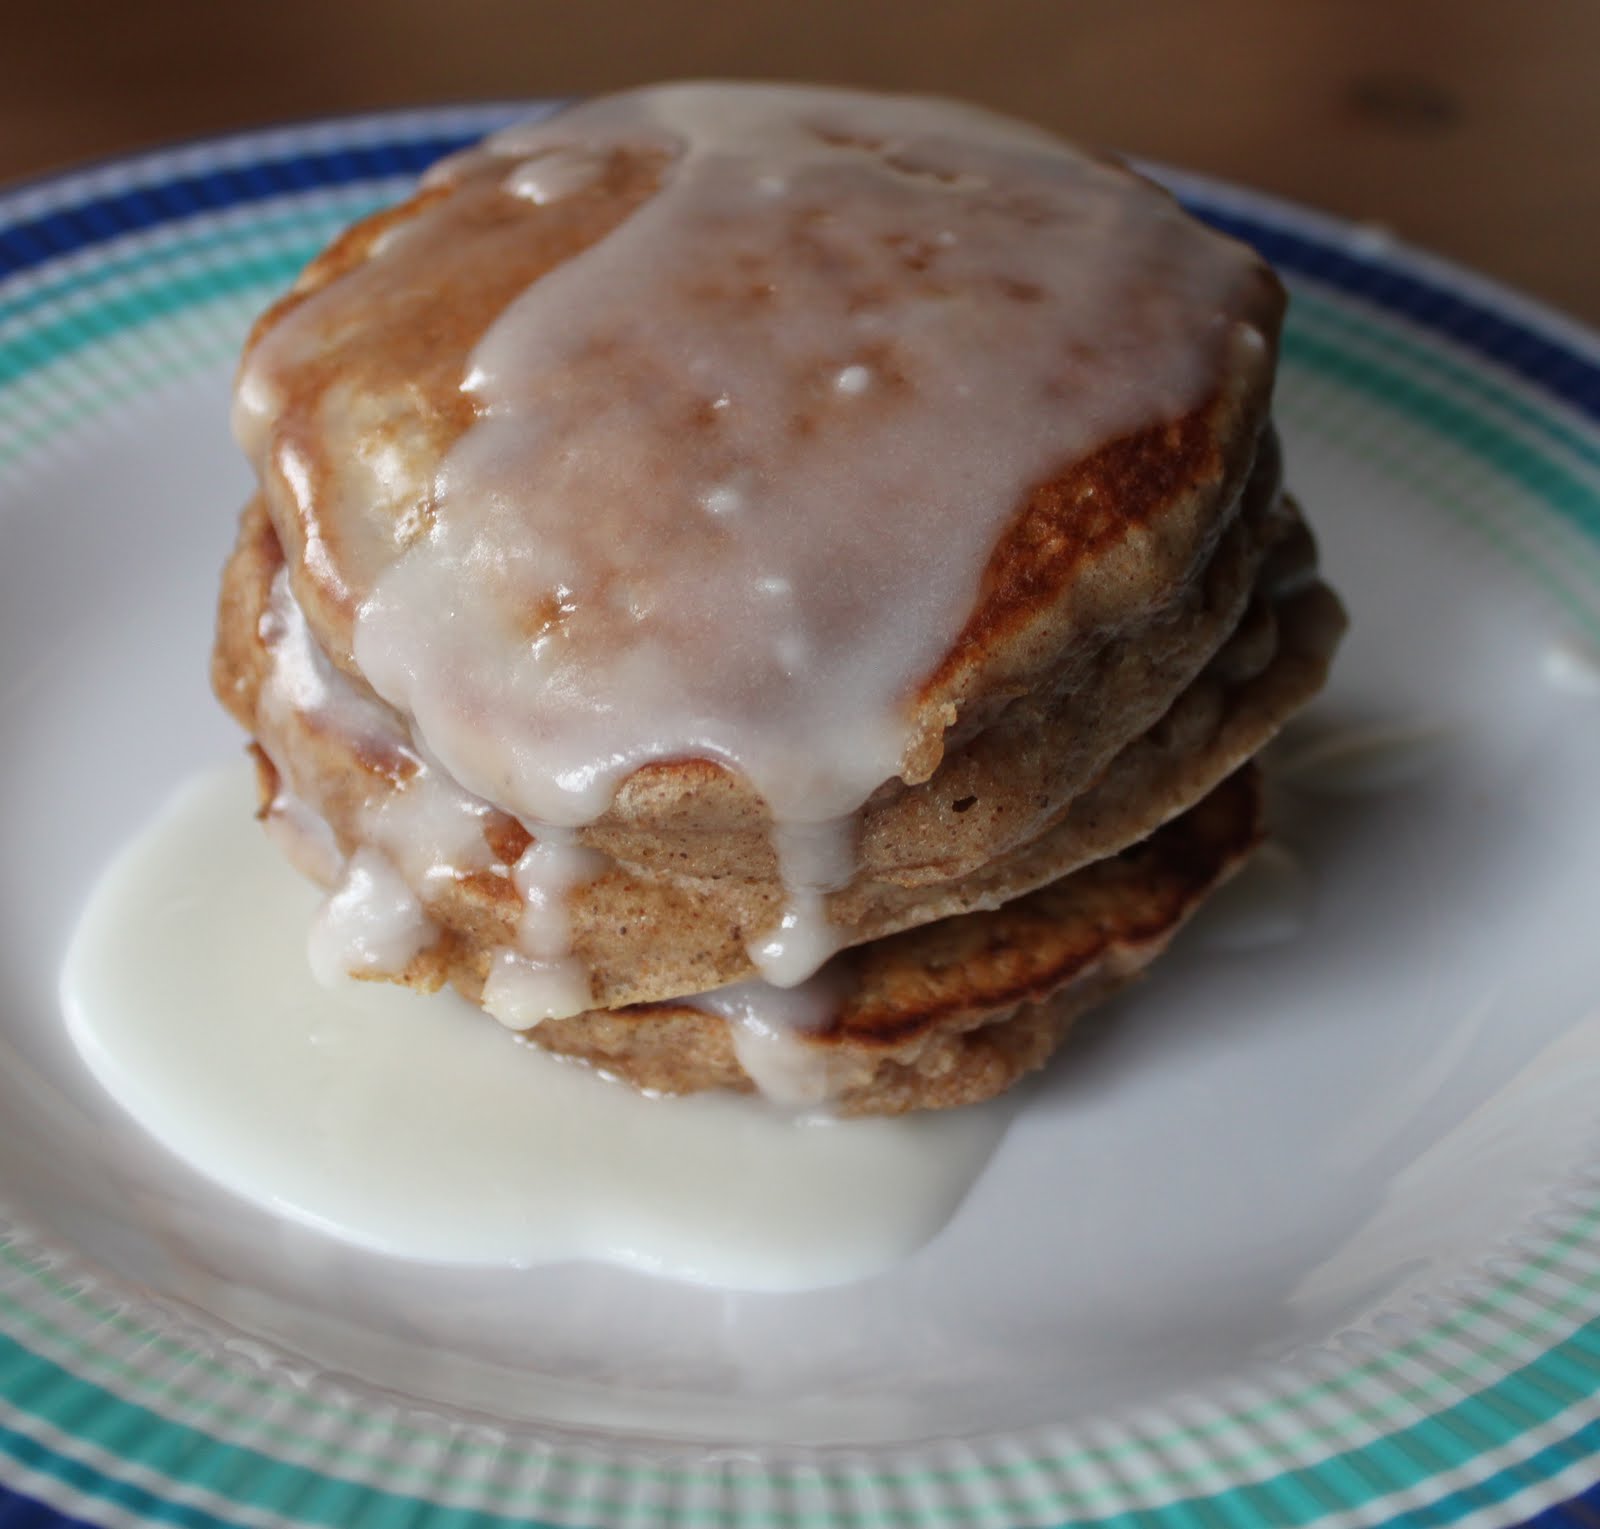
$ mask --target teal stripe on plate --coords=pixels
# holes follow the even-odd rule
[[[1375,320],[1360,312],[1359,300],[1343,295],[1337,304],[1305,282],[1295,284],[1290,312],[1290,326],[1301,331],[1314,325],[1325,331],[1354,330],[1364,343],[1448,382],[1451,386],[1514,417],[1523,426],[1545,436],[1583,462],[1600,468],[1600,437],[1569,425],[1548,410],[1530,403],[1525,396],[1504,386],[1478,363],[1457,361],[1444,347],[1449,343],[1430,335],[1434,343],[1415,338],[1397,326],[1401,322],[1388,313]]]
[[[0,345],[0,387],[16,383],[24,376],[124,332],[228,296],[252,289],[276,290],[287,286],[315,251],[315,247],[272,255],[256,256],[196,275],[177,278],[137,291],[60,320],[33,328],[21,338]]]
[[[1586,536],[1600,541],[1600,494],[1562,465],[1463,405],[1375,361],[1339,349],[1334,341],[1291,327],[1284,334],[1282,349],[1285,360],[1344,384],[1475,455],[1582,530]]]
[[[158,279],[166,268],[194,263],[219,264],[234,256],[241,247],[291,243],[296,250],[308,248],[307,241],[320,238],[323,245],[344,227],[384,205],[388,198],[372,191],[265,216],[256,207],[248,210],[254,214],[193,232],[183,225],[163,225],[152,231],[127,236],[141,246],[134,253],[107,253],[64,275],[53,275],[50,265],[15,280],[16,295],[7,295],[7,285],[0,282],[0,328],[23,321],[44,309],[89,301],[103,288],[119,282],[132,284],[142,279]],[[96,249],[115,251],[121,240]]]
[[[1165,1506],[1076,1520],[1087,1529],[1133,1529],[1170,1522],[1172,1512],[1233,1514],[1286,1529],[1312,1524],[1336,1501],[1343,1515],[1418,1489],[1444,1471],[1458,1469],[1593,1398],[1593,1378],[1600,1373],[1600,1319],[1594,1320],[1544,1355],[1479,1394],[1367,1445],[1251,1483]],[[0,1372],[22,1382],[12,1389],[35,1392],[34,1417],[162,1475],[227,1496],[249,1507],[291,1515],[299,1522],[345,1529],[352,1524],[401,1524],[426,1519],[428,1527],[534,1525],[536,1520],[451,1507],[290,1464],[165,1418],[90,1385],[9,1340],[0,1340]],[[0,1429],[0,1450],[18,1463],[106,1501],[132,1507],[158,1521],[210,1526],[220,1522],[205,1510],[167,1503],[150,1492],[108,1478],[91,1466],[59,1454],[16,1429]],[[1591,1419],[1534,1454],[1448,1495],[1457,1504],[1502,1501],[1575,1463],[1600,1441],[1600,1424]],[[763,1521],[787,1529],[825,1529],[832,1519],[830,1510],[768,1513]],[[922,1507],[905,1514],[876,1511],[863,1522],[924,1521],[930,1510]],[[934,1516],[970,1517],[971,1502],[954,1503]],[[585,1506],[601,1512],[627,1505],[585,1496]],[[742,1511],[727,1522],[748,1522]]]

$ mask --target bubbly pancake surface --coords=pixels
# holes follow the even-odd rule
[[[1257,463],[1281,294],[1259,260],[1186,219],[1166,195],[1124,170],[1015,123],[951,103],[772,87],[677,86],[608,98],[502,135],[439,171],[412,204],[346,236],[259,327],[241,374],[237,412],[311,632],[331,660],[393,706],[437,769],[520,823],[530,838],[513,874],[527,911],[505,969],[550,1014],[585,1006],[593,987],[572,956],[568,896],[589,874],[573,830],[608,822],[640,842],[681,805],[686,769],[711,817],[756,819],[785,891],[766,928],[745,931],[750,959],[781,982],[801,978],[835,947],[825,899],[856,879],[860,812],[876,793],[928,781],[948,747],[1083,668],[1164,628],[1201,634],[1149,686],[1145,712],[1103,731],[1091,771],[1156,718],[1220,645],[1248,597],[1256,548],[1233,548],[1231,592],[1208,608],[1202,588]],[[1075,781],[1045,795],[1045,818],[1064,807]],[[454,869],[473,870],[466,823]]]

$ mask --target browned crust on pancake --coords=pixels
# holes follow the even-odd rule
[[[1260,841],[1261,795],[1258,771],[1247,765],[1196,806],[1144,842],[992,911],[950,918],[862,946],[837,958],[849,985],[831,1024],[805,1041],[823,1054],[843,1114],[890,1114],[973,1103],[993,1096],[1048,1060],[1075,1016],[1132,981],[1208,894]],[[726,1021],[684,1004],[644,1005],[543,1022],[527,1038],[542,1047],[587,1061],[640,1087],[666,1093],[754,1088],[738,1063]]]
[[[1135,527],[1142,526],[1183,492],[1203,484],[1216,496],[1227,478],[1236,492],[1250,461],[1253,442],[1247,434],[1228,465],[1216,438],[1214,412],[1220,405],[1215,397],[1180,420],[1163,423],[1114,441],[1037,488],[998,542],[986,565],[974,611],[926,688],[931,692],[945,689],[959,672],[982,663],[998,642],[1025,627],[1079,577],[1090,562],[1107,556]]]
[[[955,731],[943,748],[980,723],[983,694],[1047,686],[1075,632],[1108,630],[1130,639],[1129,606],[1138,607],[1137,592],[1156,590],[1155,609],[1194,579],[1234,517],[1260,515],[1280,490],[1281,464],[1275,435],[1267,421],[1272,371],[1223,364],[1216,390],[1188,414],[1112,440],[1033,488],[988,558],[972,613],[940,665],[926,680],[917,702],[924,719]],[[1262,267],[1254,319],[1274,355],[1285,299],[1275,275]],[[938,764],[937,737],[927,733],[905,778],[913,782]]]
[[[961,1023],[1019,1003],[1041,1003],[1100,959],[1110,947],[1142,947],[1169,931],[1234,862],[1254,848],[1260,835],[1261,793],[1257,769],[1247,764],[1188,811],[1136,845],[986,913],[967,915],[907,930],[849,951],[840,958],[858,978],[860,988],[823,1040],[895,1046],[932,1024]]]

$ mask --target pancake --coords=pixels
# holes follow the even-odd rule
[[[1133,920],[1146,895],[1171,915],[1061,968],[1067,1008],[1131,972],[1193,900],[1152,860],[1142,891],[1119,868],[1134,847],[1220,787],[1322,683],[1344,622],[1297,507],[1285,494],[1269,405],[1284,293],[1255,253],[1191,221],[1166,193],[1119,164],[1022,124],[952,102],[794,87],[690,84],[628,92],[508,129],[432,170],[415,196],[344,233],[251,331],[236,386],[235,429],[260,482],[224,576],[212,677],[220,698],[255,740],[267,825],[332,893],[314,939],[328,964],[430,988],[450,981],[507,1025],[654,1089],[742,1084],[725,1023],[697,995],[755,979],[792,989],[822,968],[870,974],[876,960],[932,960],[968,919],[1025,921],[1050,888],[1116,883]],[[1062,1032],[1041,1002],[992,997],[944,1021],[908,1017],[896,1051],[847,1022],[830,1029],[842,1108],[895,1110],[983,1096],[982,1078],[1020,1075]],[[1059,953],[1082,922],[1056,902],[1042,948]]]
[[[379,829],[382,848],[412,884],[440,935],[393,976],[429,989],[447,982],[480,993],[494,953],[514,940],[522,900],[508,872],[530,839],[519,822],[439,782],[410,745],[399,719],[372,695],[349,690],[331,666],[306,672],[307,644],[272,640],[284,624],[271,599],[283,566],[271,526],[258,505],[247,512],[225,579],[216,668],[217,690],[262,745],[262,810],[278,827],[309,824],[333,841],[321,855],[326,880]],[[840,945],[850,946],[973,909],[992,908],[1135,842],[1196,801],[1254,753],[1320,685],[1343,621],[1336,600],[1308,575],[1310,544],[1302,523],[1280,504],[1270,573],[1281,594],[1260,596],[1208,666],[1149,731],[1125,746],[1052,822],[1016,850],[950,882],[863,876],[829,898],[828,915]],[[776,917],[785,892],[777,880],[709,873],[703,863],[665,852],[631,862],[605,855],[571,902],[573,946],[589,971],[597,1007],[653,1002],[753,978],[749,938]],[[446,814],[472,822],[479,836],[478,871],[466,876],[430,877],[438,837],[417,825]],[[424,805],[404,807],[412,791]]]
[[[1242,862],[1260,839],[1261,792],[1258,771],[1246,765],[1193,808],[1139,844],[988,912],[941,920],[847,951],[818,974],[824,993],[808,1028],[763,1035],[760,1001],[720,1000],[718,1009],[746,1010],[744,1021],[683,1002],[635,1006],[545,1022],[528,1033],[539,1046],[587,1061],[640,1087],[670,1095],[717,1087],[748,1091],[761,1084],[795,1104],[829,1103],[838,1115],[891,1114],[976,1103],[1000,1093],[1049,1059],[1077,1017],[1134,981],[1208,894]]]

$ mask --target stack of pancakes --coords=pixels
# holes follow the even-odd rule
[[[510,1016],[532,1041],[662,1093],[763,1084],[850,1115],[949,1106],[990,1097],[1048,1058],[1075,1014],[1129,981],[1260,838],[1261,801],[1252,755],[1321,684],[1344,621],[1337,600],[1316,578],[1313,542],[1282,486],[1269,406],[1281,289],[1242,249],[1227,306],[1205,327],[1204,384],[1187,405],[1066,455],[1011,503],[972,576],[970,611],[898,704],[902,758],[843,818],[851,863],[815,896],[833,957],[809,986],[802,1019],[774,1037],[752,953],[797,904],[775,816],[736,760],[681,752],[629,764],[599,812],[559,828],[531,816],[513,785],[462,784],[401,694],[363,672],[360,625],[386,572],[425,541],[440,512],[440,469],[479,418],[466,378],[487,331],[523,293],[601,247],[672,180],[671,149],[651,137],[604,144],[597,169],[557,195],[507,191],[507,162],[529,148],[491,144],[450,164],[406,203],[348,230],[255,327],[240,378],[239,429],[261,477],[224,578],[213,676],[219,697],[255,740],[263,815],[368,932],[355,971],[482,1000],[496,964],[525,949],[529,902],[557,896],[562,962],[579,974],[583,1001]],[[546,838],[567,869],[535,891],[517,873]],[[491,709],[469,719],[491,740],[506,730]],[[549,615],[531,596],[523,638]],[[1128,174],[1129,197],[1164,197]]]

